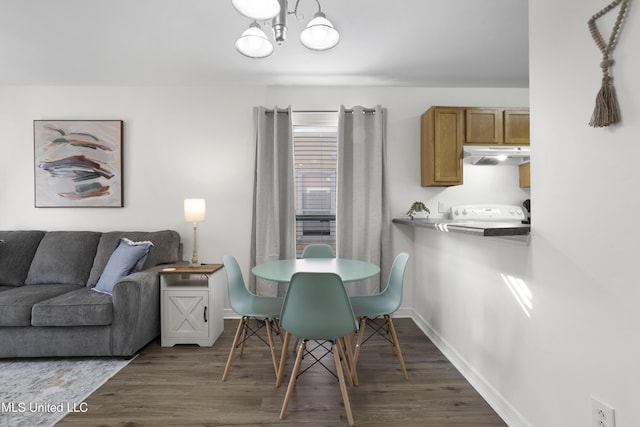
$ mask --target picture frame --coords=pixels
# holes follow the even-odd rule
[[[123,161],[122,150],[123,120],[34,120],[34,181],[35,207],[123,207]]]

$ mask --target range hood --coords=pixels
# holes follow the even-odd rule
[[[530,161],[530,146],[477,146],[465,145],[463,148],[463,154],[464,162],[469,164],[476,165],[519,165]]]

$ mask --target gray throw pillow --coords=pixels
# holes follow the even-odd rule
[[[94,289],[101,292],[111,294],[114,286],[119,280],[134,272],[140,271],[145,262],[153,243],[149,241],[134,242],[127,238],[121,238],[118,245],[112,254]]]

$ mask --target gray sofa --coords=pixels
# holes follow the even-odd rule
[[[131,356],[160,334],[160,312],[159,271],[163,264],[179,261],[181,255],[180,236],[176,231],[167,230],[154,232],[34,231],[0,231],[0,357],[109,356]],[[111,295],[93,290],[122,237],[135,241],[151,241],[153,245],[140,272],[134,272],[116,282]]]

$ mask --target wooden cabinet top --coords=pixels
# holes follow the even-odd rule
[[[223,268],[223,264],[203,264],[198,267],[192,267],[187,263],[176,263],[167,265],[158,273],[163,274],[211,274]]]

